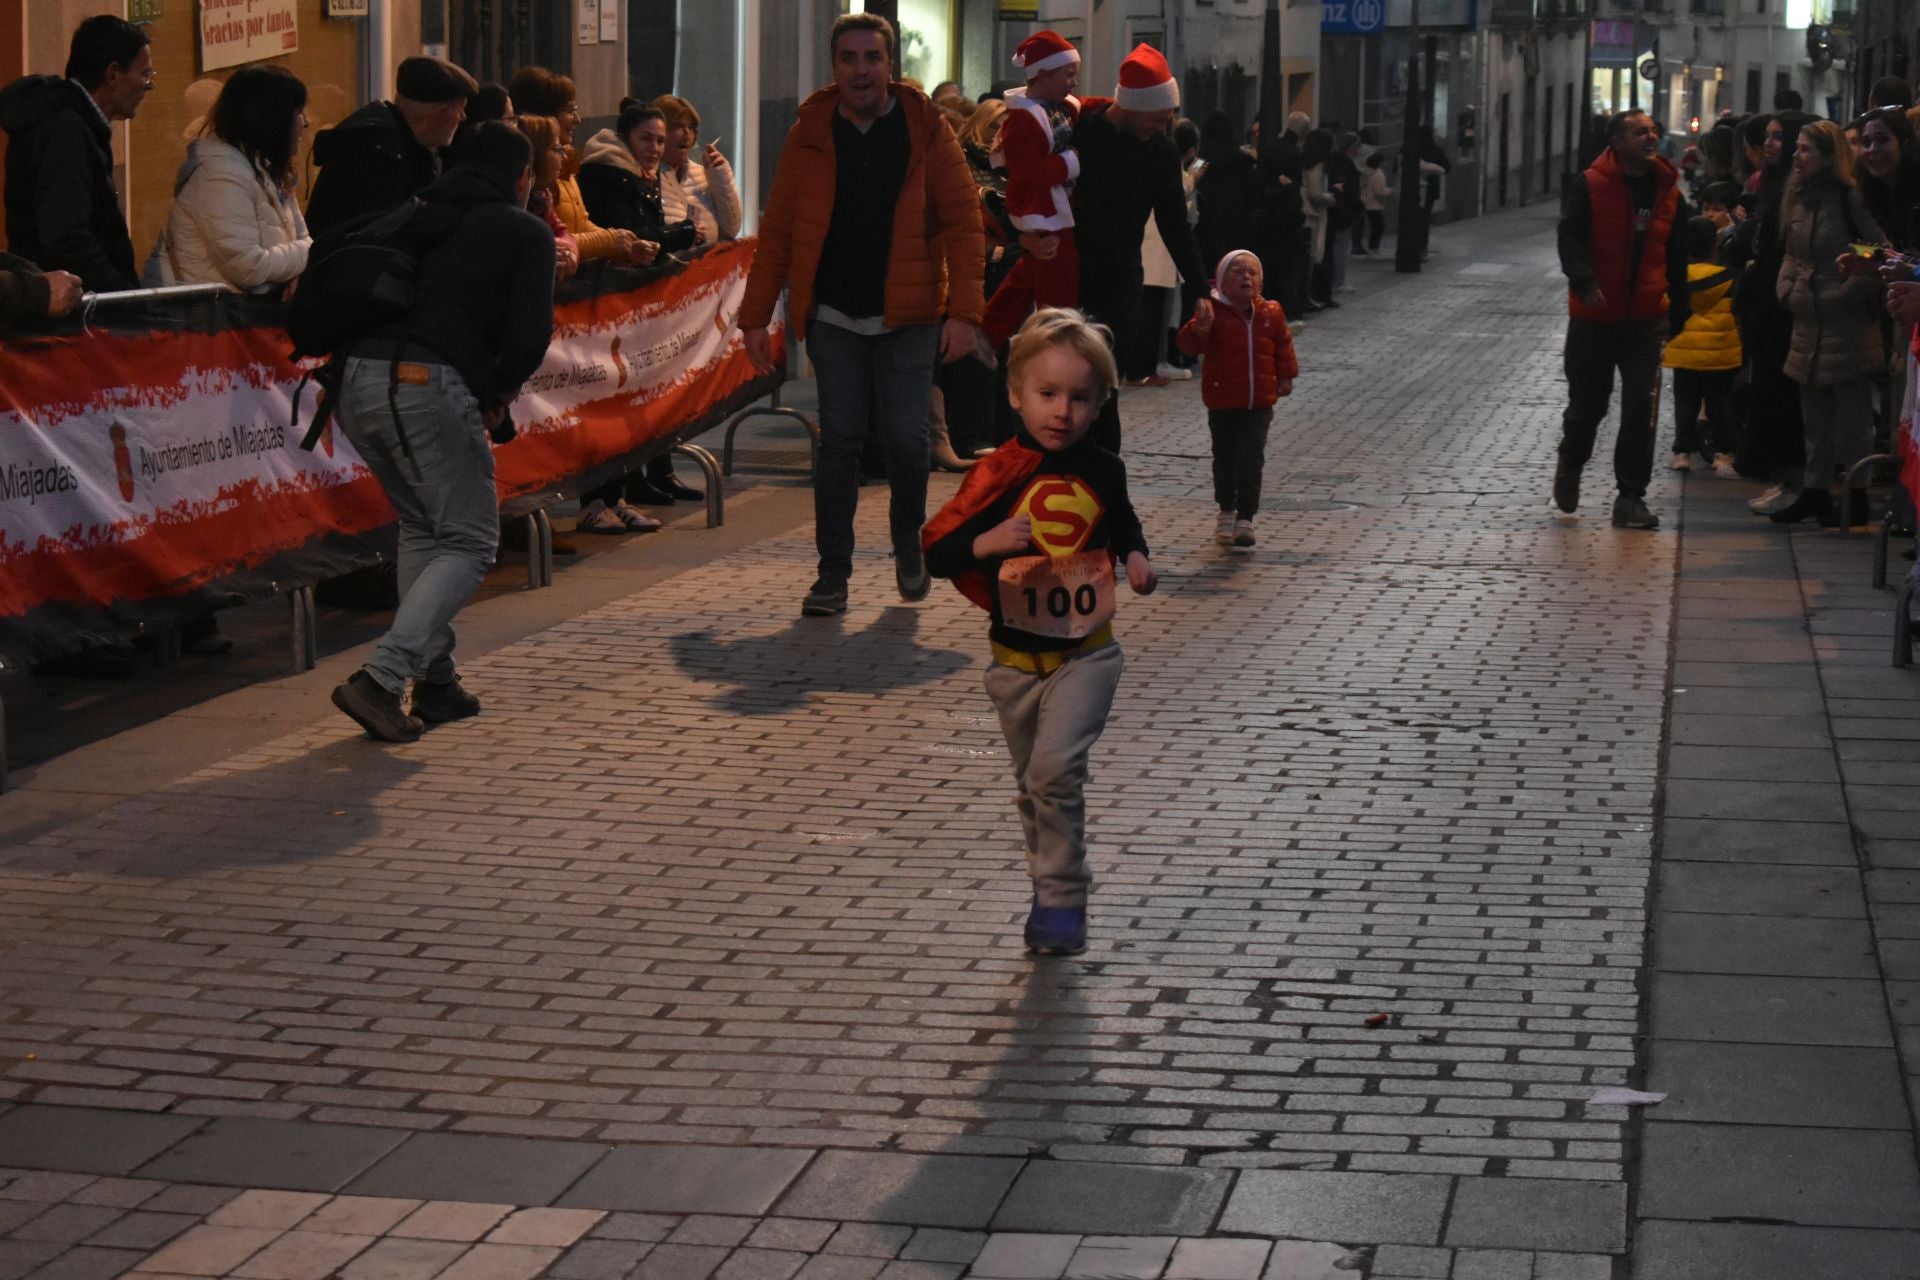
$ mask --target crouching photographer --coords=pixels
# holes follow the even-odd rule
[[[393,623],[364,668],[334,690],[333,703],[379,740],[403,742],[417,738],[425,727],[478,714],[480,701],[460,686],[453,658],[453,620],[493,564],[499,530],[492,443],[513,437],[508,405],[542,361],[552,334],[555,240],[545,223],[524,208],[533,182],[531,144],[511,125],[490,121],[475,128],[463,144],[456,166],[421,193],[423,218],[447,229],[421,257],[415,303],[407,314],[356,341],[346,353],[335,412],[337,420],[387,494],[399,516],[398,607]],[[410,711],[401,701],[413,681]]]

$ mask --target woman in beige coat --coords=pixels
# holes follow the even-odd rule
[[[266,65],[240,68],[226,83],[176,177],[174,205],[142,277],[149,286],[215,282],[241,292],[276,291],[297,278],[305,268],[311,240],[295,196],[295,157],[308,126],[306,86],[282,67]]]
[[[1836,467],[1849,467],[1871,451],[1873,424],[1871,381],[1887,369],[1881,333],[1882,290],[1878,280],[1843,274],[1838,263],[1854,243],[1883,244],[1886,238],[1855,185],[1851,150],[1838,124],[1823,120],[1803,127],[1799,134],[1781,211],[1783,260],[1776,286],[1777,297],[1793,315],[1793,334],[1783,373],[1799,384],[1805,435],[1805,475],[1791,504],[1770,516],[1777,523],[1794,523],[1813,516],[1828,524],[1837,520],[1838,505],[1831,490]]]

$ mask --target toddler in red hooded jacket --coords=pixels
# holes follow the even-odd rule
[[[1214,493],[1218,511],[1216,542],[1246,551],[1255,545],[1253,519],[1259,505],[1266,444],[1277,398],[1290,394],[1299,371],[1286,316],[1279,303],[1262,297],[1262,270],[1259,258],[1248,250],[1231,250],[1220,258],[1211,297],[1198,301],[1193,315],[1176,337],[1181,351],[1204,357],[1202,388],[1212,441]]]

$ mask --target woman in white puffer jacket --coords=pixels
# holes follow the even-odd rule
[[[307,126],[307,89],[295,75],[278,66],[242,67],[228,80],[176,177],[175,203],[142,277],[147,285],[217,283],[242,292],[276,290],[300,276],[312,242],[295,196],[295,158]]]

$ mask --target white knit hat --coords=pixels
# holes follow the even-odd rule
[[[1155,112],[1178,108],[1180,101],[1179,87],[1162,54],[1148,44],[1140,43],[1121,64],[1115,96],[1116,106],[1130,111]]]

